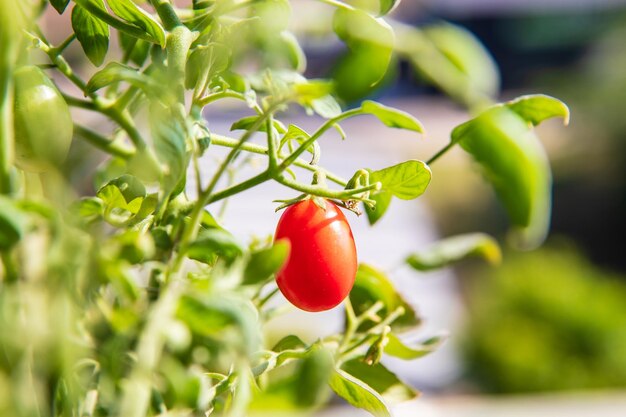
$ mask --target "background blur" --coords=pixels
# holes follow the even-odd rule
[[[626,0],[404,0],[392,17],[408,24],[417,25],[444,20],[460,25],[475,34],[492,54],[501,72],[501,100],[519,95],[541,92],[560,98],[571,107],[571,124],[565,130],[557,120],[549,122],[537,129],[553,163],[554,199],[551,235],[542,249],[522,254],[505,249],[504,264],[494,269],[468,262],[453,270],[420,274],[401,264],[407,255],[444,236],[483,230],[506,242],[507,216],[464,153],[456,149],[433,166],[433,184],[419,202],[394,201],[389,213],[372,229],[363,218],[350,217],[361,259],[386,270],[425,319],[424,335],[449,330],[450,340],[440,351],[409,365],[390,361],[385,364],[425,393],[421,401],[398,410],[398,415],[453,416],[520,416],[525,415],[624,416],[626,408],[626,233],[626,50]],[[368,119],[350,120],[343,125],[349,139],[344,142],[331,135],[324,138],[322,161],[328,168],[346,176],[362,167],[381,168],[411,157],[426,160],[448,142],[451,129],[469,118],[464,110],[415,77],[407,62],[396,63],[387,82],[376,94],[377,99],[410,112],[424,122],[428,133],[423,141],[407,133],[391,131]],[[223,217],[226,227],[245,239],[270,237],[278,216],[267,196],[294,197],[289,191],[270,183],[233,198]],[[307,76],[315,77],[330,73],[341,46],[317,37],[308,14],[295,15],[292,23],[302,39],[309,62]],[[320,314],[296,313],[274,324],[277,334],[288,327],[309,341],[340,326],[342,312],[333,311]],[[233,105],[205,114],[215,132],[227,133],[231,123],[241,117],[241,108]],[[320,121],[294,113],[294,123],[308,129]],[[293,0],[304,7],[328,6]],[[47,25],[54,27],[59,17],[51,15]],[[347,162],[345,152],[355,155]]]

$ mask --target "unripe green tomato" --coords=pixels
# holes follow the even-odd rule
[[[42,172],[53,166],[59,166],[66,158],[73,137],[73,124],[68,105],[52,81],[37,66],[25,66],[14,72],[15,91],[14,100],[15,164],[26,171]]]

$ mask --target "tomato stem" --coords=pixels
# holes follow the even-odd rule
[[[74,123],[74,133],[85,140],[89,143],[107,153],[124,159],[130,159],[135,153],[135,151],[122,145],[118,144],[91,130],[79,124]]]
[[[438,152],[425,163],[428,165],[430,165],[450,150],[456,143],[455,142],[451,142],[448,144]]]

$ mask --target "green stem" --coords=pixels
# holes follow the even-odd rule
[[[275,288],[269,293],[261,299],[259,301],[257,305],[258,307],[258,309],[260,309],[275,295],[279,292],[279,288]]]
[[[359,115],[364,114],[361,108],[349,110],[333,118],[326,121],[309,139],[304,142],[288,157],[279,165],[279,171],[283,171],[288,167],[303,153],[318,139],[328,130],[332,128],[337,123],[348,118]]]
[[[352,305],[351,301],[349,297],[347,297],[344,302],[346,314],[346,329],[340,344],[337,352],[340,353],[343,351],[350,342],[354,336],[359,324]]]
[[[214,202],[252,187],[261,183],[271,178],[270,172],[266,171],[246,181],[213,196],[213,192],[222,175],[242,147],[262,125],[270,114],[282,103],[274,103],[265,113],[258,117],[254,124],[242,136],[238,143],[229,153],[220,166],[207,187],[198,198],[190,216],[191,218],[189,224],[185,228],[179,244],[179,249],[177,255],[172,264],[171,272],[178,272],[182,263],[187,245],[195,238],[200,226],[200,221],[205,206],[210,202]]]
[[[278,163],[278,152],[276,146],[276,141],[274,135],[274,126],[273,128],[274,120],[270,114],[266,122],[267,137],[268,151],[268,156],[269,158],[268,163],[269,167],[267,168],[271,171],[274,171]]]
[[[63,52],[76,38],[76,36],[73,32],[68,38],[59,45],[57,47],[53,48],[53,50],[55,54],[59,54]]]
[[[456,143],[455,142],[451,142],[439,151],[425,163],[428,165],[430,165],[450,150]]]
[[[131,36],[145,40],[152,43],[156,41],[143,30],[120,19],[110,14],[104,9],[99,6],[98,3],[90,0],[74,0],[75,3],[86,9],[91,14],[113,27]]]
[[[163,23],[166,30],[171,31],[175,28],[182,25],[182,24],[176,13],[176,12],[171,3],[167,0],[150,0],[150,2],[155,9],[160,18]]]
[[[89,129],[76,123],[74,125],[74,133],[76,134],[97,148],[109,154],[125,159],[129,159],[135,154],[134,150],[120,145]]]
[[[168,67],[171,79],[177,83],[177,90],[179,100],[184,106],[184,90],[185,71],[187,60],[187,55],[195,36],[190,30],[179,22],[170,32],[167,39],[167,51]],[[171,4],[161,1],[162,4],[166,4],[171,9]]]
[[[6,51],[0,51],[0,194],[8,194],[12,192],[11,179],[11,169],[13,157],[14,136],[13,127],[13,95],[12,91],[13,87],[12,77],[13,71],[13,45],[10,40]]]
[[[249,179],[218,192],[212,194],[205,204],[210,204],[219,201],[237,194],[256,186],[271,179],[272,177],[269,171],[266,170],[259,174]]]
[[[238,145],[238,140],[217,134],[213,133],[211,135],[211,144],[214,145],[232,148]],[[261,155],[268,155],[268,148],[261,145],[246,143],[241,148],[240,150]],[[319,171],[322,169],[311,165],[303,159],[297,159],[292,163],[294,165],[312,172]],[[343,187],[347,184],[346,180],[326,170],[324,170],[327,179]],[[278,156],[281,158],[285,158],[288,156],[282,153]]]
[[[371,201],[368,199],[362,199],[356,195],[369,191],[380,189],[380,183],[376,183],[363,187],[346,190],[330,190],[322,186],[310,185],[298,182],[290,179],[282,175],[277,175],[273,178],[278,182],[290,188],[308,194],[329,199],[342,200],[348,200],[352,199],[356,200]]]
[[[397,308],[382,321],[370,329],[368,331],[365,335],[350,345],[341,352],[341,356],[342,358],[360,347],[372,338],[378,337],[380,332],[387,326],[391,325],[393,322],[405,313],[405,308],[401,306]]]

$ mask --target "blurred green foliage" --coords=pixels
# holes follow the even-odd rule
[[[594,267],[583,255],[569,247],[556,246],[529,253],[509,255],[501,267],[492,271],[481,270],[469,284],[467,332],[463,340],[462,348],[469,377],[487,392],[501,393],[619,387],[626,387],[626,287],[620,277]]]

